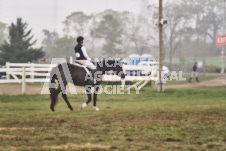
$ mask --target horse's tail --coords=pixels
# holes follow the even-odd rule
[[[50,75],[50,80],[49,89],[50,93],[51,103],[50,107],[53,112],[54,110],[54,106],[56,105],[58,98],[57,100],[58,95],[60,92],[60,90],[58,89],[56,89],[56,82],[57,78],[56,69],[59,67],[54,67],[51,72]]]

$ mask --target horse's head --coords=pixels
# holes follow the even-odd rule
[[[104,72],[107,71],[111,71],[111,70],[117,75],[121,77],[122,80],[123,78],[124,80],[125,76],[122,66],[121,61],[119,59],[115,60],[109,59],[104,59],[100,61],[97,64],[97,68]]]
[[[125,75],[122,67],[121,60],[114,60],[114,64],[113,71],[115,71],[117,75],[121,77],[121,79],[125,79]]]

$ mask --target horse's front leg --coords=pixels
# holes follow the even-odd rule
[[[96,106],[97,96],[99,88],[99,85],[98,85],[94,87],[94,94],[93,95],[94,99],[93,104],[93,108],[97,111],[99,111],[99,108]]]
[[[79,110],[81,110],[85,108],[86,106],[87,108],[88,103],[91,102],[92,98],[91,94],[91,90],[92,86],[85,86],[86,91],[88,98],[88,99],[85,103],[81,104],[83,105],[79,107]]]
[[[66,93],[66,87],[67,83],[65,82],[62,84],[61,82],[61,87],[58,87],[61,89],[62,93],[62,97],[65,101],[68,107],[72,112],[73,108],[68,100]]]
[[[67,97],[66,93],[62,93],[62,96],[68,106],[68,107],[72,112],[73,110],[73,108],[69,102]]]

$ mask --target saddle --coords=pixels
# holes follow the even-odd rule
[[[92,70],[84,65],[78,62],[75,62],[74,65],[81,67],[83,67],[88,74],[90,74]]]
[[[94,78],[94,74],[96,71],[97,70],[93,70],[80,63],[75,61],[74,65],[81,67],[83,67],[87,73],[88,74],[92,77],[93,77],[93,80],[90,80],[90,79],[87,81],[89,85],[90,83],[92,85],[96,84],[96,79]]]

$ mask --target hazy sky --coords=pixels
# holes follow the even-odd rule
[[[12,22],[15,22],[17,17],[22,17],[24,21],[28,23],[30,28],[32,28],[36,38],[40,41],[37,42],[40,44],[43,37],[42,29],[47,29],[51,31],[55,30],[60,34],[63,28],[62,23],[67,16],[76,11],[83,11],[89,14],[95,12],[100,12],[106,9],[112,9],[121,11],[126,10],[136,13],[141,13],[143,5],[142,1],[150,2],[147,0],[0,0],[0,22],[7,23],[8,25]],[[153,1],[159,1],[155,0]]]

